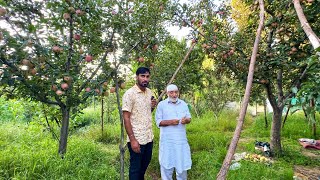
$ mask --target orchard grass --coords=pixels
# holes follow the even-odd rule
[[[45,127],[35,122],[28,123],[19,121],[2,120],[0,127],[0,179],[120,179],[120,162],[119,158],[120,126],[118,122],[106,122],[102,134],[99,115],[100,110],[90,108],[85,110],[83,115],[79,116],[89,122],[89,125],[73,129],[68,141],[67,153],[62,160],[57,152],[58,143]],[[187,125],[187,134],[192,153],[192,168],[188,173],[189,179],[214,179],[220,168],[228,149],[237,122],[238,112],[224,111],[217,117],[209,111],[201,117],[193,116],[191,124]],[[301,113],[289,115],[282,132],[283,156],[275,157],[273,164],[266,164],[241,160],[239,169],[229,171],[227,179],[292,179],[294,165],[314,167],[319,164],[319,158],[309,158],[301,153],[305,150],[298,143],[298,138],[312,138],[310,126]],[[244,152],[262,154],[254,149],[254,141],[270,141],[270,114],[268,118],[269,127],[265,128],[264,115],[252,117],[248,115],[245,119],[244,128],[236,152]],[[146,179],[160,179],[160,169],[158,161],[159,129],[154,125],[155,136],[153,156],[146,175]],[[125,177],[128,178],[129,154],[126,149],[125,156]],[[319,156],[320,152],[310,151],[315,153]]]

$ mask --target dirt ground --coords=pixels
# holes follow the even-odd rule
[[[302,154],[309,157],[314,159],[315,158],[319,160],[319,166],[317,167],[312,167],[298,166],[294,166],[294,176],[295,176],[294,180],[320,180],[320,151],[305,149],[303,149]]]

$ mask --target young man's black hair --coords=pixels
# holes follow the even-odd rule
[[[139,67],[136,71],[136,75],[143,74],[148,72],[150,75],[150,71],[149,68],[143,67]]]

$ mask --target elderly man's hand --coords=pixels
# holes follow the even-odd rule
[[[191,119],[189,118],[184,117],[183,119],[182,117],[181,124],[186,124],[190,123]]]

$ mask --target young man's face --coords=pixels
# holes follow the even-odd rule
[[[150,75],[147,71],[146,73],[140,74],[136,76],[136,79],[139,86],[144,87],[148,87],[148,86],[150,79]]]

